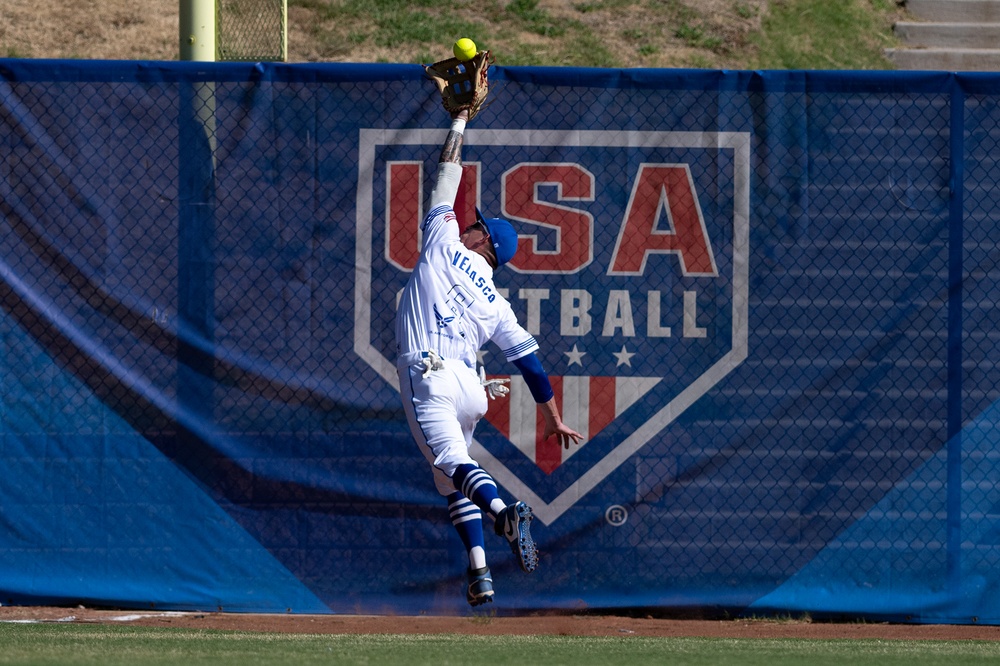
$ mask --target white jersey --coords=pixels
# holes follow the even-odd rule
[[[485,258],[462,245],[456,216],[452,206],[445,203],[435,206],[422,221],[423,243],[420,257],[403,291],[397,311],[396,324],[397,353],[400,365],[418,362],[421,354],[433,350],[443,358],[458,360],[473,368],[476,364],[478,350],[488,341],[495,343],[510,362],[538,350],[538,345],[532,335],[519,325],[509,303],[498,293],[493,281],[493,270]]]

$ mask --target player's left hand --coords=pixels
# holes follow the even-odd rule
[[[552,436],[556,436],[561,446],[568,450],[571,443],[580,444],[583,439],[583,435],[573,430],[560,421],[550,426],[547,424],[543,435],[543,439],[547,439]]]
[[[484,388],[490,398],[494,400],[498,398],[506,397],[509,394],[510,388],[504,384],[509,384],[510,379],[495,379],[487,380],[484,366],[479,366],[479,376],[481,384]]]

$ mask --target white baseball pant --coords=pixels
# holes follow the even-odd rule
[[[425,457],[432,466],[436,488],[443,497],[455,492],[452,477],[460,464],[476,464],[469,454],[473,433],[477,423],[486,413],[488,406],[487,397],[476,371],[460,361],[444,359],[441,368],[426,373],[423,363],[401,364],[397,368],[403,405],[412,434]]]

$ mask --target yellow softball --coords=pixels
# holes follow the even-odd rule
[[[477,46],[470,38],[462,38],[457,40],[453,47],[453,52],[456,58],[464,62],[472,59],[477,53]]]

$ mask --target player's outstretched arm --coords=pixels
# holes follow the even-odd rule
[[[464,140],[463,132],[468,119],[468,110],[462,110],[453,115],[452,125],[441,151],[439,163],[461,163],[461,152]]]
[[[583,436],[570,428],[563,423],[555,401],[555,396],[548,378],[535,352],[512,361],[520,371],[536,402],[541,409],[545,424],[543,435],[543,439],[547,439],[553,435],[557,436],[561,445],[568,449],[571,442],[579,444]]]
[[[453,115],[452,125],[443,145],[439,160],[438,173],[432,193],[430,202],[432,210],[439,205],[443,203],[454,206],[462,176],[461,159],[461,153],[464,141],[463,134],[468,112],[464,110]]]

